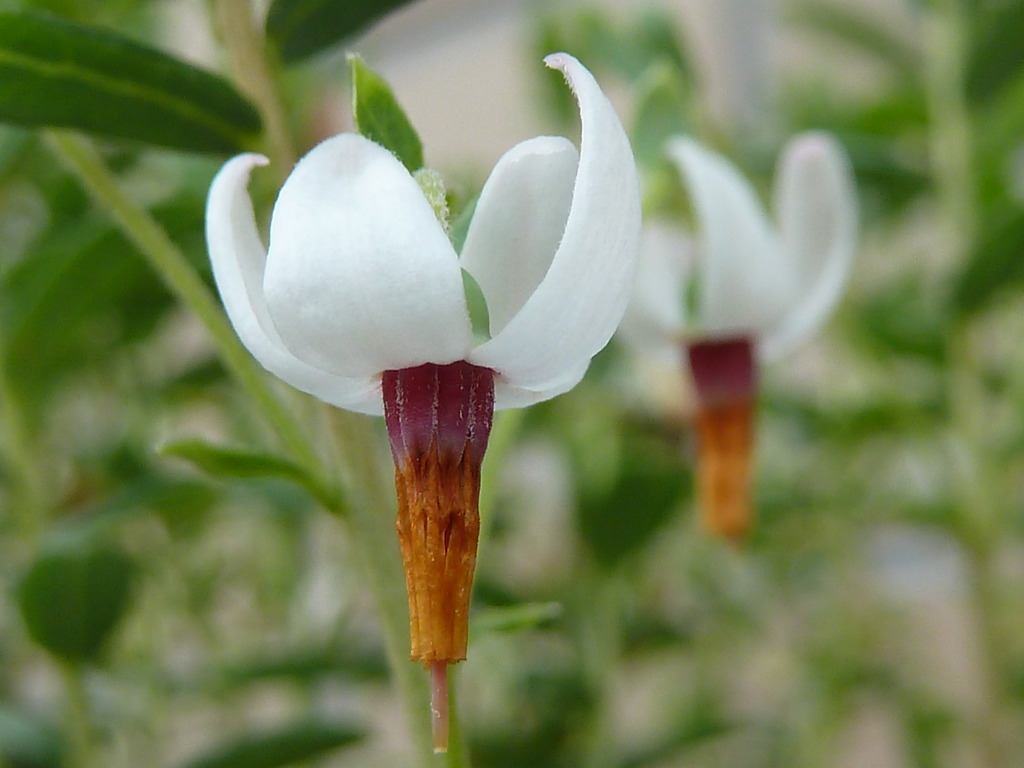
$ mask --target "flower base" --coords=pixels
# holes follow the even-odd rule
[[[398,501],[397,528],[406,575],[410,620],[411,657],[430,669],[435,746],[441,752],[447,747],[447,665],[466,659],[469,609],[479,533],[478,504],[481,466],[493,418],[494,392],[492,371],[461,362],[446,365],[426,364],[418,367],[385,372],[382,382],[384,413],[396,469],[395,479]]]
[[[752,343],[748,338],[693,342],[687,349],[697,397],[696,425],[698,437],[697,493],[703,526],[709,533],[736,542],[744,540],[753,524],[753,509],[751,497],[756,393],[756,377]]]

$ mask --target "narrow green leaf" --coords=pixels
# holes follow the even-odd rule
[[[1008,85],[1024,76],[1024,4],[1017,0],[1006,2],[985,3],[980,11],[972,16],[972,39],[964,86],[965,95],[975,105],[985,104],[998,94]]]
[[[128,556],[113,547],[77,538],[61,542],[40,554],[32,564],[19,585],[17,597],[22,616],[31,637],[55,656],[74,663],[93,662],[99,658],[109,637],[128,609],[135,566]]]
[[[336,725],[313,721],[304,721],[272,730],[264,730],[244,736],[216,748],[209,753],[187,763],[183,768],[277,768],[322,757],[332,751],[356,742],[363,738],[362,730],[350,725]]]
[[[161,454],[187,460],[203,471],[220,479],[283,479],[301,486],[328,509],[335,511],[341,509],[342,503],[337,492],[325,488],[301,466],[281,457],[265,453],[217,446],[195,438],[166,443],[159,448]]]
[[[953,310],[962,315],[972,315],[986,308],[996,296],[1003,295],[1007,289],[1018,287],[1024,282],[1024,259],[1020,258],[1024,250],[1024,212],[1012,204],[1006,204],[1003,210],[991,215],[981,229],[982,234],[970,254],[953,287],[952,304]]]
[[[560,618],[563,614],[563,605],[557,602],[546,602],[542,603],[529,603],[484,609],[473,616],[471,623],[471,633],[478,634],[508,632],[532,628],[548,624]]]
[[[277,47],[283,60],[287,63],[293,63],[324,50],[355,35],[392,11],[408,4],[413,0],[273,0],[269,10],[266,23],[267,36]]]
[[[686,132],[689,127],[687,118],[688,106],[687,100],[688,90],[685,80],[681,73],[666,60],[652,65],[640,80],[636,90],[637,103],[631,139],[637,161],[644,167],[653,168],[665,162],[665,144],[670,137]]]
[[[412,172],[421,169],[424,164],[422,144],[415,129],[397,101],[389,85],[376,73],[367,66],[361,57],[353,55],[349,57],[352,76],[352,94],[354,119],[360,134],[388,149]]]
[[[871,56],[874,61],[883,62],[903,78],[912,79],[917,78],[921,64],[921,55],[913,45],[894,32],[879,15],[871,15],[861,10],[836,2],[804,2],[792,5],[788,12],[788,20],[811,31],[845,42]]]
[[[70,23],[35,13],[0,12],[0,120],[27,126],[66,127],[111,137],[200,152],[231,152],[243,149],[261,128],[258,113],[226,80],[107,30]]]

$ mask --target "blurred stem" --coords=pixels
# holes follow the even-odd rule
[[[42,531],[47,509],[45,488],[47,484],[44,473],[40,471],[44,464],[36,459],[21,402],[11,387],[6,364],[7,358],[6,349],[0,349],[0,421],[5,426],[0,432],[3,442],[0,448],[4,454],[7,466],[11,469],[16,490],[8,506],[16,520],[21,542],[32,551]]]
[[[408,599],[395,524],[397,509],[392,477],[387,469],[392,464],[379,448],[381,442],[370,417],[332,408],[330,414],[342,472],[351,502],[346,509],[351,550],[366,578],[377,609],[387,657],[402,700],[420,765],[429,768],[435,765],[429,708],[430,694],[426,672],[409,659]]]
[[[961,255],[974,239],[976,224],[976,190],[972,158],[973,143],[970,112],[964,97],[964,76],[966,60],[966,26],[960,0],[937,0],[924,18],[926,61],[925,76],[930,122],[930,162],[951,245]]]
[[[283,99],[273,72],[265,37],[262,33],[249,0],[214,0],[215,21],[225,47],[235,82],[254,102],[262,116],[271,164],[282,181],[296,163],[296,153],[290,132]]]
[[[582,590],[580,596],[580,655],[589,689],[594,697],[593,711],[587,730],[586,752],[583,756],[582,768],[602,768],[616,764],[611,733],[614,725],[611,692],[614,675],[622,649],[621,616],[623,603],[620,582],[615,572],[602,571],[593,563],[588,566],[589,573],[581,580]]]
[[[1003,719],[1012,700],[1006,684],[1008,668],[999,618],[998,593],[993,555],[1000,531],[999,501],[990,461],[986,461],[988,433],[985,417],[987,401],[978,344],[968,320],[951,332],[947,347],[947,370],[955,482],[960,515],[957,533],[968,560],[968,588],[977,623],[982,670],[982,709],[978,714],[977,731],[985,764],[991,768],[1008,768],[1011,764]],[[936,0],[925,15],[926,81],[930,115],[930,152],[942,222],[946,223],[945,239],[961,264],[976,240],[979,213],[973,159],[974,144],[970,111],[965,98],[964,78],[967,56],[967,26],[963,4],[957,0]]]
[[[92,716],[85,682],[84,671],[81,665],[64,661],[62,668],[64,687],[67,698],[66,720],[68,732],[69,756],[67,762],[68,768],[95,768],[100,764],[96,759],[92,733]]]
[[[175,297],[193,312],[208,331],[224,364],[272,425],[289,453],[311,469],[318,478],[323,476],[317,457],[298,422],[269,386],[261,370],[241,344],[219,305],[182,252],[153,217],[130,198],[89,140],[72,133],[49,131],[47,137],[50,146],[82,183],[97,203],[109,213],[125,235],[139,250]]]
[[[446,768],[470,768],[470,762],[463,732],[457,704],[458,696],[458,665],[449,665],[448,671],[449,745],[448,750],[443,756],[439,756]]]

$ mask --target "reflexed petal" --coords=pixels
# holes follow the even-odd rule
[[[545,277],[519,311],[496,336],[473,351],[469,362],[496,369],[507,384],[539,393],[573,385],[568,383],[608,341],[625,311],[635,275],[640,224],[639,186],[629,142],[614,110],[589,72],[571,56],[557,53],[546,58],[547,65],[563,71],[580,104],[582,127],[581,151],[571,206],[561,241]]]
[[[699,225],[700,255],[699,316],[697,320],[699,332],[715,337],[736,333],[758,333],[774,325],[792,304],[795,288],[792,266],[784,261],[781,246],[753,189],[745,178],[725,159],[690,139],[676,138],[669,143],[668,152],[681,171],[690,192]]]
[[[836,141],[826,134],[812,133],[797,137],[789,145],[780,162],[775,199],[786,256],[795,265],[799,300],[782,321],[762,337],[760,351],[764,359],[776,359],[792,349],[820,327],[839,298],[848,277],[856,247],[857,211],[854,182],[846,155]]]
[[[578,158],[576,147],[564,137],[538,137],[516,145],[500,159],[483,187],[465,240],[460,263],[476,280],[486,299],[492,336],[497,335],[533,293],[547,272],[562,236],[571,203]]]
[[[694,246],[688,237],[678,228],[655,221],[645,224],[641,237],[639,266],[633,295],[618,331],[633,347],[668,352],[674,359],[679,357],[679,343],[684,334],[686,281],[692,265]]]
[[[269,312],[284,343],[300,359],[343,376],[362,377],[430,362],[444,364],[464,358],[471,345],[471,330],[457,257],[416,181],[391,153],[359,135],[343,134],[322,142],[301,160],[283,186],[274,209],[264,284]]]
[[[334,405],[372,413],[381,413],[379,382],[367,378],[353,379],[340,377],[296,359],[283,344],[267,311],[262,284],[266,253],[258,234],[251,202],[246,187],[252,168],[268,163],[265,157],[246,153],[230,160],[215,177],[208,197],[206,213],[206,234],[215,280],[228,316],[243,344],[266,369],[291,385]]]

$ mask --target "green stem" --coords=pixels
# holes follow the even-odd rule
[[[429,711],[430,694],[426,672],[409,659],[408,599],[395,524],[397,509],[392,476],[386,469],[392,464],[381,449],[381,440],[372,420],[364,416],[332,408],[331,415],[344,480],[351,496],[346,516],[353,555],[365,575],[378,612],[386,653],[404,706],[420,764],[425,768],[435,766]]]
[[[594,707],[587,730],[588,736],[582,762],[583,768],[603,768],[615,764],[614,754],[611,691],[613,676],[621,651],[621,615],[622,605],[619,580],[614,573],[602,573],[592,563],[588,568],[589,573],[582,579],[583,589],[580,595],[580,616],[579,651],[588,685],[594,696]]]
[[[130,198],[88,139],[66,132],[48,131],[47,138],[53,150],[77,176],[97,203],[109,213],[126,236],[139,250],[176,298],[194,313],[209,333],[223,362],[273,426],[282,442],[291,455],[313,469],[320,465],[297,420],[270,388],[263,373],[241,344],[219,305],[181,251],[149,213]]]
[[[274,76],[265,39],[256,23],[249,0],[215,0],[214,8],[216,21],[226,50],[234,79],[239,86],[255,103],[262,117],[270,158],[282,181],[296,163],[296,153],[290,132],[281,94]]]
[[[93,768],[100,764],[96,759],[96,750],[92,735],[92,718],[82,665],[67,662],[62,664],[62,672],[67,702],[66,720],[68,729],[69,756],[67,762],[68,768]]]
[[[998,491],[991,463],[987,459],[986,394],[977,347],[969,323],[951,333],[947,347],[947,386],[954,467],[953,474],[960,514],[956,531],[968,561],[968,590],[976,618],[982,669],[982,705],[976,729],[985,763],[992,768],[1003,768],[1011,765],[1003,719],[1012,699],[1006,684],[1008,667],[1004,649],[992,556],[1001,527]],[[925,18],[926,82],[930,114],[930,153],[941,216],[946,225],[945,240],[961,264],[976,240],[979,208],[973,162],[973,136],[970,111],[965,98],[964,79],[967,51],[967,26],[960,0],[938,0]]]
[[[43,463],[36,458],[21,402],[11,387],[6,364],[6,350],[0,350],[0,419],[5,427],[0,432],[2,443],[0,447],[13,476],[15,490],[9,506],[16,519],[21,541],[31,552],[43,531],[47,508],[46,480],[41,470]]]

